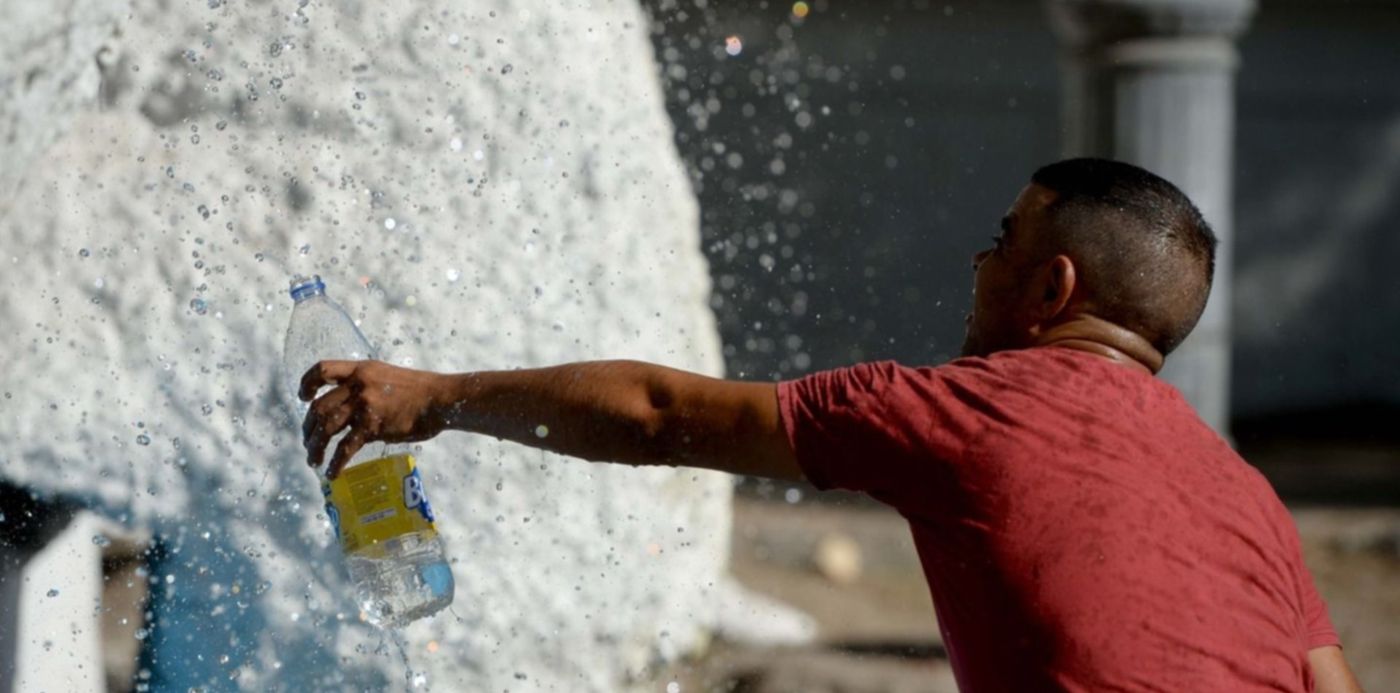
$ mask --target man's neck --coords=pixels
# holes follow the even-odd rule
[[[1153,374],[1160,371],[1164,363],[1164,356],[1145,339],[1133,331],[1091,315],[1081,314],[1069,320],[1050,327],[1034,336],[1033,340],[1034,346],[1055,346],[1073,349],[1097,355],[1119,364]]]

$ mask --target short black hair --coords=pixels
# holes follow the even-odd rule
[[[1123,162],[1094,158],[1075,158],[1047,165],[1034,172],[1031,182],[1056,193],[1047,209],[1049,233],[1041,236],[1050,243],[1045,250],[1066,254],[1074,261],[1094,315],[1139,333],[1164,355],[1176,348],[1194,328],[1205,308],[1213,278],[1217,239],[1212,229],[1186,195],[1174,185],[1149,171]]]

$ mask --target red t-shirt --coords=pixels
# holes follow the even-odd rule
[[[1050,346],[963,359],[938,367],[911,368],[883,361],[815,374],[777,386],[783,424],[803,471],[816,487],[860,490],[895,508],[909,521],[938,615],[944,642],[961,688],[970,691],[1034,690],[1297,691],[1314,688],[1306,651],[1340,642],[1304,563],[1295,525],[1267,481],[1201,421],[1177,390],[1159,379],[1085,352]]]

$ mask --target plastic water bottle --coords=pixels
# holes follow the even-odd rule
[[[364,619],[377,626],[395,628],[439,611],[452,603],[455,585],[414,458],[405,446],[370,444],[361,449],[334,481],[321,480],[326,510],[341,545]],[[320,277],[297,277],[291,281],[291,296],[295,302],[284,347],[283,377],[295,409],[303,420],[310,405],[297,399],[301,376],[318,361],[375,359],[374,350],[344,310],[327,296]],[[328,446],[328,453],[334,450],[343,433]]]

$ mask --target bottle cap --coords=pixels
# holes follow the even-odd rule
[[[312,296],[324,294],[325,285],[318,275],[314,275],[310,278],[300,275],[298,275],[291,280],[290,294],[294,301],[299,302]]]

